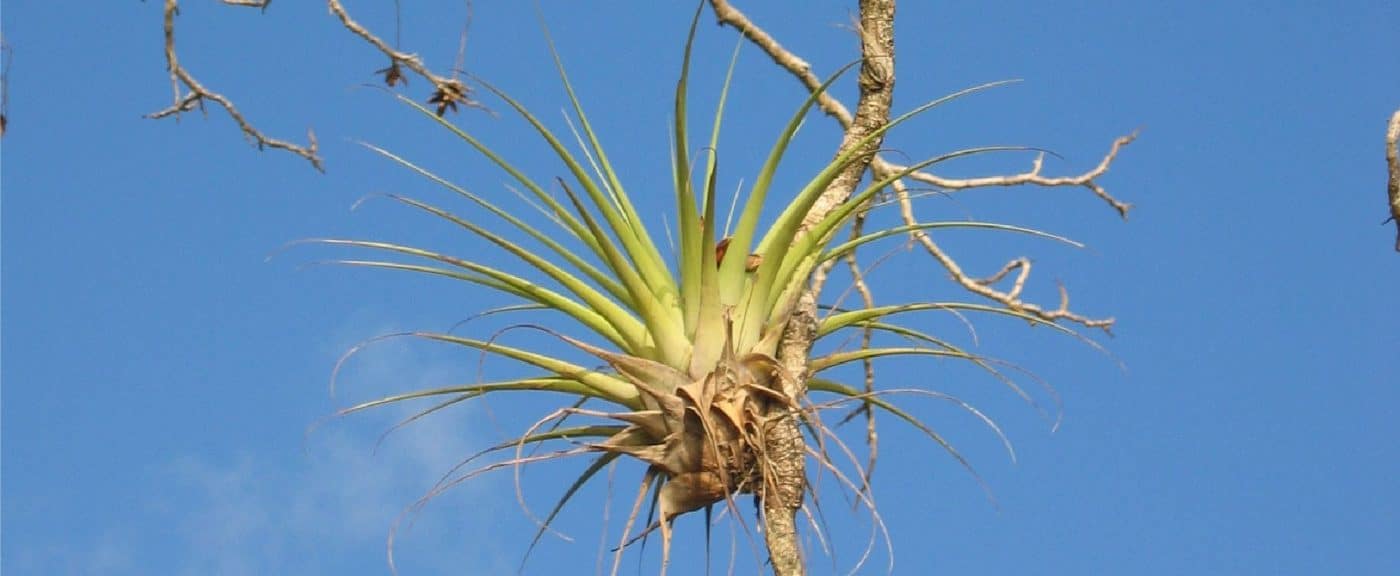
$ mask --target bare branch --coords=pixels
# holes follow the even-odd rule
[[[917,172],[911,175],[910,179],[948,190],[953,190],[997,186],[1011,186],[1028,184],[1046,187],[1080,186],[1088,189],[1115,209],[1125,219],[1132,205],[1118,200],[1107,193],[1095,180],[1106,173],[1122,147],[1128,145],[1136,139],[1138,133],[1134,132],[1114,140],[1109,152],[1102,158],[1100,164],[1091,170],[1076,176],[1062,177],[1046,177],[1041,174],[1044,154],[1037,156],[1030,170],[1020,174],[961,179],[948,179],[925,172]],[[905,168],[897,165],[890,165],[891,169],[896,172]]]
[[[1400,152],[1396,152],[1400,144],[1396,141],[1400,141],[1400,109],[1397,109],[1390,119],[1386,136],[1386,157],[1389,171],[1388,184],[1388,195],[1390,206],[1390,220],[1394,221],[1397,228],[1396,250],[1400,252]]]
[[[819,94],[817,104],[823,111],[837,120],[846,132],[836,155],[844,153],[852,146],[888,122],[895,78],[894,69],[894,0],[861,0],[860,5],[859,35],[863,58],[859,77],[860,95],[854,116],[835,98],[828,93]],[[810,64],[782,46],[772,37],[726,0],[709,0],[720,23],[734,28],[769,55],[778,65],[796,76],[809,91],[817,90],[823,82],[812,72]],[[804,219],[803,231],[813,225],[848,197],[875,156],[870,155],[850,164],[826,190]],[[883,138],[877,138],[866,147],[871,151],[878,150]]]
[[[1059,289],[1061,297],[1059,306],[1053,310],[1023,301],[1021,292],[1031,272],[1031,262],[1025,258],[1018,258],[1008,263],[997,272],[985,278],[977,279],[964,272],[959,264],[938,246],[924,230],[915,229],[910,233],[916,242],[949,272],[953,280],[968,291],[1001,304],[1009,309],[1030,314],[1047,321],[1067,320],[1090,328],[1098,328],[1110,333],[1115,320],[1111,318],[1091,318],[1072,312],[1069,308],[1068,291],[1061,285]],[[911,225],[918,223],[907,187],[900,181],[893,185],[903,221]],[[1014,271],[1018,273],[1011,289],[1007,291],[999,291],[992,286]],[[877,170],[877,177],[885,177]]]
[[[733,27],[766,53],[774,62],[794,75],[810,91],[816,91],[823,81],[812,71],[810,64],[782,46],[768,33],[754,24],[745,14],[734,7],[726,0],[710,0],[711,5],[721,25],[727,25]],[[849,128],[853,119],[850,113],[842,103],[828,93],[824,93],[818,96],[817,104],[826,113],[834,118],[845,128]]]
[[[1121,148],[1135,140],[1136,133],[1116,139],[1097,167],[1079,175],[1066,177],[1047,177],[1041,174],[1043,159],[1037,158],[1029,171],[1021,174],[964,179],[945,178],[921,170],[910,175],[910,179],[946,190],[955,190],[994,186],[1009,186],[1025,184],[1047,187],[1082,187],[1088,189],[1125,217],[1131,205],[1113,198],[1096,180],[1108,171]],[[1092,319],[1070,312],[1064,304],[1054,310],[1047,310],[1020,300],[1020,289],[1029,273],[1029,261],[1021,257],[1008,263],[1002,274],[1014,267],[1019,270],[1018,283],[1008,292],[996,291],[989,283],[967,276],[957,262],[940,249],[923,230],[915,230],[910,233],[953,277],[956,282],[974,293],[1015,309],[1052,321],[1061,319],[1107,330],[1111,327],[1113,319]],[[821,81],[807,62],[787,49],[726,0],[709,0],[721,24],[733,27],[796,78],[810,91],[820,88]],[[818,97],[818,106],[848,131],[846,141],[850,140],[851,128],[859,124],[845,106],[827,92]],[[847,198],[832,186],[809,214],[803,223],[817,221]],[[875,154],[868,165],[878,178],[890,176],[905,169]],[[907,223],[914,223],[907,187],[902,180],[893,184]],[[867,49],[865,13],[866,3],[862,1],[862,47]],[[862,102],[864,98],[867,77],[862,66]]]
[[[876,428],[873,402],[868,397],[862,404],[860,411],[864,413],[866,423],[867,463],[863,476],[863,487],[868,493],[871,488],[871,480],[878,457],[878,434]],[[852,250],[845,256],[852,278],[852,285],[860,294],[863,306],[868,309],[873,309],[876,305],[873,294],[865,280],[860,264],[856,256],[856,250]],[[873,359],[867,358],[862,360],[865,393],[873,395],[875,376]],[[855,216],[851,231],[851,238],[855,239],[861,236],[868,213],[863,211]],[[867,350],[872,346],[874,327],[867,324],[862,330],[860,347]]]
[[[247,138],[253,142],[259,149],[270,148],[285,150],[307,159],[318,171],[324,172],[314,132],[308,129],[308,144],[304,146],[267,136],[252,125],[228,98],[203,86],[179,62],[174,39],[174,23],[179,11],[177,0],[164,0],[164,24],[165,52],[172,85],[174,103],[170,107],[147,115],[147,118],[158,119],[172,116],[177,117],[182,113],[203,107],[204,101],[212,101],[224,108]],[[224,0],[224,4],[265,8],[270,0],[263,0],[259,3],[247,0]],[[189,93],[183,93],[182,84]]]
[[[270,137],[253,126],[228,98],[205,87],[184,67],[180,64],[174,41],[174,21],[179,12],[178,0],[165,0],[164,13],[165,52],[172,85],[173,105],[146,116],[155,119],[179,115],[197,108],[203,110],[205,101],[211,101],[224,108],[247,138],[259,148],[274,148],[286,150],[306,159],[318,170],[324,172],[314,133],[308,130],[308,144],[304,146]],[[406,83],[405,69],[426,79],[435,89],[426,101],[435,106],[439,115],[462,106],[482,108],[480,104],[470,97],[470,89],[457,76],[456,70],[449,76],[439,75],[428,69],[417,55],[402,52],[381,39],[351,17],[339,0],[327,0],[328,8],[350,32],[363,39],[390,59],[390,65],[378,71],[383,77],[385,83],[392,87],[401,82]],[[220,0],[224,5],[257,8],[265,11],[272,0]],[[459,68],[462,54],[459,49]],[[398,32],[396,23],[396,44]]]
[[[470,98],[470,89],[456,77],[456,71],[450,77],[438,75],[426,67],[418,55],[400,51],[375,35],[351,17],[339,0],[327,0],[329,9],[341,22],[346,29],[363,39],[384,54],[390,59],[390,66],[379,71],[384,77],[386,84],[392,86],[403,79],[402,67],[416,73],[434,86],[434,92],[427,101],[436,106],[438,115],[442,115],[449,109],[456,111],[459,104],[469,107],[485,109],[480,103]]]

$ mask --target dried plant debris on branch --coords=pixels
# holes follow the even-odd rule
[[[401,335],[470,349],[533,367],[540,373],[526,378],[415,391],[358,404],[340,412],[348,414],[400,402],[428,399],[440,401],[407,421],[476,397],[512,391],[556,392],[576,399],[540,418],[520,435],[464,461],[414,508],[451,487],[491,471],[575,456],[593,459],[539,524],[537,542],[577,491],[621,458],[640,461],[645,469],[615,553],[613,571],[631,542],[657,528],[662,541],[662,572],[669,561],[674,519],[690,512],[720,507],[742,524],[743,513],[733,498],[741,493],[807,510],[820,502],[802,464],[808,457],[868,511],[876,528],[883,527],[867,481],[870,463],[862,463],[822,415],[851,404],[895,416],[920,430],[964,467],[968,462],[937,431],[887,399],[892,394],[921,394],[950,401],[1002,434],[993,422],[968,404],[936,391],[876,388],[870,373],[862,384],[828,379],[828,370],[906,356],[964,359],[1029,399],[996,362],[894,320],[914,311],[1000,314],[1074,335],[1059,320],[1106,328],[1108,323],[1070,313],[1067,300],[1053,310],[1020,300],[1029,265],[1014,262],[994,279],[969,279],[928,237],[931,230],[999,231],[1062,240],[1058,236],[1023,227],[986,222],[917,220],[910,211],[905,180],[929,177],[944,162],[1024,147],[985,147],[953,151],[897,169],[870,153],[887,132],[931,109],[1004,83],[996,82],[961,90],[864,129],[795,191],[771,186],[799,126],[852,65],[818,83],[783,127],[742,201],[733,229],[720,229],[718,140],[733,58],[705,146],[693,145],[688,128],[688,73],[698,11],[687,40],[675,97],[672,169],[678,246],[675,258],[664,256],[607,156],[555,52],[555,61],[575,118],[581,156],[520,103],[490,83],[480,83],[535,130],[569,173],[553,183],[534,179],[432,107],[398,97],[503,170],[529,203],[546,213],[557,230],[538,231],[509,206],[479,195],[387,150],[369,145],[370,150],[448,190],[477,214],[489,213],[511,233],[503,234],[427,201],[395,194],[385,197],[450,225],[512,256],[523,270],[513,271],[435,250],[391,242],[329,237],[308,242],[367,251],[368,257],[333,260],[339,264],[433,275],[476,285],[522,301],[510,310],[549,311],[583,332],[569,333],[553,325],[520,324],[538,333],[533,348],[442,332],[417,332]],[[916,302],[878,306],[867,293],[864,307],[852,310],[817,306],[821,281],[834,262],[854,259],[859,248],[896,234],[916,237],[969,290],[994,302]],[[1121,140],[1096,172],[1078,178],[1044,179],[1037,169],[999,182],[1086,187],[1107,198],[1095,181],[1126,140]],[[865,231],[873,200],[894,191],[905,223],[889,229]],[[867,335],[859,348],[808,356],[813,340],[842,337],[852,331]],[[865,162],[880,163],[870,184],[858,189],[859,174],[830,202],[834,182]],[[559,341],[591,360],[581,362],[556,356]],[[902,338],[910,344],[889,347],[867,336],[875,333]],[[472,470],[478,457],[503,452],[514,455]],[[991,286],[1016,271],[1015,287],[1003,292]],[[877,539],[873,534],[857,565],[864,563]],[[546,278],[547,282],[528,281],[521,273]],[[764,532],[775,551],[770,523]],[[777,217],[763,223],[764,208]]]
[[[153,119],[172,117],[178,119],[181,114],[198,109],[205,112],[205,102],[213,102],[226,111],[246,138],[259,149],[281,149],[303,158],[319,171],[325,172],[314,131],[308,129],[306,145],[269,136],[255,126],[228,97],[203,85],[180,61],[175,42],[175,24],[179,11],[178,0],[164,0],[164,36],[165,56],[173,93],[173,104],[146,116]],[[351,17],[339,0],[326,0],[329,10],[349,32],[365,41],[389,58],[390,66],[374,72],[391,88],[401,83],[407,85],[406,69],[428,81],[433,90],[427,101],[434,105],[439,115],[458,110],[459,106],[480,107],[468,86],[457,77],[465,44],[465,29],[462,36],[463,43],[458,55],[458,65],[449,77],[433,73],[418,55],[401,51],[397,47],[397,29],[394,45],[390,45]],[[270,0],[221,0],[225,5],[257,8],[264,11],[270,6]]]

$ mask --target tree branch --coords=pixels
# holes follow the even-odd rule
[[[1041,174],[1042,158],[1037,158],[1029,171],[1021,174],[962,179],[943,178],[927,171],[918,171],[910,175],[909,179],[945,190],[958,190],[984,187],[1028,184],[1046,187],[1080,187],[1088,189],[1125,218],[1132,205],[1115,199],[1096,180],[1108,171],[1121,148],[1135,140],[1136,133],[1117,138],[1097,167],[1079,175],[1066,177],[1047,177]],[[1113,323],[1113,318],[1095,319],[1075,314],[1063,306],[1068,302],[1062,286],[1061,307],[1052,310],[1021,301],[1018,289],[1008,292],[997,291],[985,283],[965,274],[959,264],[947,254],[923,230],[914,230],[909,235],[949,272],[955,282],[974,293],[998,302],[1009,308],[1032,314],[1049,321],[1064,320],[1108,331]],[[709,0],[721,24],[733,27],[762,50],[778,65],[789,72],[810,92],[819,88],[822,82],[807,62],[784,47],[726,0]],[[818,96],[818,106],[849,132],[856,120],[845,106],[827,92]],[[849,195],[849,189],[843,197],[832,187],[823,197],[804,220],[804,224],[817,221]],[[868,165],[877,178],[889,177],[905,168],[889,162],[876,153]],[[892,184],[907,223],[912,223],[912,206],[904,206],[908,198],[907,186],[902,180]],[[1021,258],[1014,261],[1020,269],[1022,283],[1029,272],[1029,261]],[[866,80],[862,66],[862,81]]]
[[[733,27],[766,53],[777,65],[793,74],[809,91],[816,91],[823,82],[811,69],[810,64],[783,47],[768,33],[754,24],[744,13],[735,8],[726,0],[709,0],[720,24]],[[826,113],[834,118],[845,128],[849,128],[853,120],[851,114],[842,103],[828,93],[823,93],[818,96],[818,106]]]
[[[916,172],[910,175],[910,179],[945,190],[957,190],[981,187],[1010,186],[1029,184],[1046,187],[1057,187],[1076,186],[1088,189],[1116,210],[1122,218],[1126,218],[1132,205],[1121,201],[1108,194],[1095,180],[1106,173],[1122,148],[1137,139],[1137,131],[1116,139],[1097,167],[1079,175],[1063,177],[1046,177],[1041,174],[1044,155],[1040,155],[1033,161],[1031,170],[1020,174],[961,179],[952,179],[940,177],[926,172]],[[899,165],[889,164],[890,174],[907,168]]]
[[[860,5],[860,38],[863,58],[859,77],[860,95],[855,116],[838,100],[827,92],[819,94],[817,104],[823,111],[837,120],[846,132],[837,155],[845,152],[857,142],[888,122],[894,82],[894,40],[893,31],[894,1],[861,0]],[[721,25],[733,27],[765,52],[781,67],[789,71],[810,91],[818,90],[822,82],[807,62],[783,47],[770,35],[755,24],[742,12],[725,0],[709,0]],[[865,156],[850,164],[827,189],[805,218],[802,227],[804,231],[847,198],[874,157]],[[867,148],[872,151],[879,149],[882,138],[871,143]]]
[[[835,99],[824,93],[819,96],[819,105],[829,114],[850,119],[842,122],[845,134],[835,156],[850,152],[865,139],[888,123],[894,85],[894,0],[861,0],[859,26],[862,60],[858,82],[860,93],[854,118]],[[789,408],[781,408],[781,412],[770,414],[772,430],[765,438],[765,449],[773,476],[764,484],[776,486],[776,493],[763,497],[765,537],[776,576],[793,576],[805,573],[797,540],[794,516],[801,507],[806,484],[804,441],[798,428],[796,414]],[[809,289],[802,297],[798,310],[787,325],[779,350],[779,358],[788,376],[783,378],[785,395],[797,401],[806,395],[807,361],[815,334],[816,316],[816,293]],[[808,64],[780,46],[776,41],[725,0],[711,0],[711,5],[722,24],[732,26],[761,47],[782,67],[794,71],[810,90],[820,85]],[[878,137],[866,143],[855,160],[844,167],[805,216],[799,232],[799,237],[831,210],[850,197],[884,139]]]
[[[269,148],[285,150],[307,159],[318,171],[324,172],[314,132],[308,129],[308,144],[304,146],[269,137],[254,127],[228,98],[203,86],[186,68],[181,65],[175,47],[175,19],[179,11],[177,0],[164,0],[164,27],[165,53],[175,101],[170,107],[147,115],[147,118],[157,119],[173,116],[177,118],[182,113],[203,107],[204,101],[212,101],[224,108],[246,137],[260,149]],[[269,0],[262,0],[261,4],[242,0],[224,0],[224,4],[265,8]],[[189,92],[184,94],[181,85]]]
[[[346,29],[363,39],[390,59],[390,66],[379,71],[384,77],[384,81],[391,87],[403,80],[402,66],[415,73],[433,85],[434,91],[427,101],[435,105],[440,116],[448,109],[457,110],[458,104],[474,108],[485,108],[481,104],[470,97],[470,88],[456,77],[456,71],[450,77],[436,74],[426,67],[418,55],[399,51],[358,23],[348,13],[339,0],[327,0],[329,9],[341,22]]]
[[[1395,223],[1397,230],[1396,251],[1400,251],[1400,155],[1397,151],[1400,139],[1400,109],[1397,109],[1390,119],[1386,136],[1386,156],[1389,174],[1388,179],[1388,193],[1390,213],[1390,219]]]
[[[175,116],[198,108],[202,110],[206,101],[211,101],[224,108],[246,137],[260,149],[271,148],[286,150],[306,159],[318,170],[324,172],[314,132],[308,130],[308,144],[304,146],[270,137],[255,127],[227,97],[204,86],[180,62],[175,46],[175,18],[179,15],[178,0],[164,0],[164,25],[165,53],[172,86],[173,105],[146,116],[153,119]],[[481,104],[471,98],[468,86],[456,77],[456,71],[450,76],[437,75],[427,67],[419,56],[398,50],[374,34],[352,18],[339,0],[327,0],[328,8],[347,30],[364,40],[389,58],[391,65],[378,71],[389,86],[406,81],[403,74],[405,69],[427,80],[435,88],[427,102],[436,106],[439,115],[462,106],[484,108]],[[257,8],[265,11],[272,0],[220,0],[224,5]]]
[[[763,437],[766,465],[761,496],[765,540],[775,576],[801,576],[806,573],[796,529],[796,513],[801,508],[806,487],[806,446],[799,426],[797,409],[791,406],[775,404],[766,417]],[[809,291],[802,295],[792,317],[785,327],[778,355],[782,373],[779,379],[784,396],[791,399],[794,405],[805,395],[809,369],[808,361],[811,343],[815,337],[817,324],[815,295]]]

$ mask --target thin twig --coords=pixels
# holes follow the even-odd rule
[[[867,399],[862,406],[866,422],[867,462],[863,476],[863,488],[867,491],[871,489],[871,480],[878,457],[878,435],[876,429],[873,401]],[[854,249],[846,254],[845,258],[852,276],[852,284],[861,296],[863,306],[867,309],[873,309],[876,305],[873,295],[865,279]],[[874,394],[875,375],[873,358],[866,358],[861,361],[864,373],[864,388],[866,394]],[[868,214],[862,211],[855,216],[851,231],[851,239],[860,238]],[[862,328],[861,348],[867,349],[871,348],[874,329],[872,325],[868,324]]]
[[[1030,314],[1047,321],[1067,320],[1091,328],[1099,328],[1110,334],[1115,318],[1091,318],[1072,312],[1069,308],[1068,291],[1061,285],[1059,289],[1061,297],[1059,306],[1053,310],[1025,301],[1021,298],[1021,291],[1030,274],[1031,262],[1024,258],[1014,259],[993,275],[982,279],[974,278],[964,272],[959,264],[938,246],[924,230],[915,229],[909,233],[925,250],[949,272],[953,280],[968,291],[1001,304],[1009,309]],[[901,216],[905,223],[912,225],[918,222],[907,188],[900,181],[893,184],[900,207]],[[1019,271],[1017,278],[1009,292],[993,289],[992,284],[999,281],[1013,270]]]
[[[1080,187],[1087,188],[1117,211],[1124,218],[1131,206],[1111,196],[1096,180],[1108,171],[1121,148],[1134,140],[1136,133],[1115,139],[1110,150],[1095,168],[1079,175],[1067,177],[1047,177],[1041,174],[1042,158],[1037,158],[1030,171],[1021,174],[962,179],[944,178],[925,171],[914,172],[909,179],[947,190],[1028,184],[1046,187]],[[1022,301],[1019,288],[1004,292],[993,289],[986,283],[965,274],[959,264],[945,252],[923,230],[914,230],[909,234],[951,274],[955,282],[974,293],[1000,303],[1009,308],[1032,314],[1049,321],[1064,320],[1109,331],[1114,319],[1094,319],[1071,312],[1067,307],[1067,297],[1062,298],[1061,307],[1051,310]],[[765,52],[775,63],[793,75],[809,92],[820,88],[821,80],[812,70],[810,64],[787,49],[726,0],[709,0],[720,23],[734,28]],[[856,120],[842,103],[827,92],[818,96],[818,106],[849,132]],[[845,200],[845,196],[823,196],[803,222],[816,222]],[[914,224],[907,186],[901,179],[892,185],[906,223]],[[890,176],[904,169],[877,154],[870,160],[870,168],[877,178]],[[1023,285],[1029,270],[1029,261],[1022,258],[1013,261],[1006,266],[1018,265],[1021,273],[1018,282]]]
[[[175,18],[179,12],[177,0],[164,0],[164,31],[165,53],[173,91],[173,104],[169,107],[147,115],[147,118],[156,119],[174,116],[178,119],[180,114],[198,108],[203,110],[204,101],[211,101],[224,108],[246,137],[260,149],[269,148],[286,150],[307,160],[319,171],[324,172],[314,132],[308,129],[308,144],[304,146],[267,136],[252,125],[228,98],[203,86],[179,61],[175,46]],[[224,0],[224,4],[265,9],[270,0]]]
[[[400,51],[375,35],[351,17],[339,0],[327,0],[329,9],[341,22],[346,29],[363,39],[390,59],[390,66],[379,71],[385,76],[385,82],[391,86],[402,79],[401,66],[417,74],[434,86],[434,91],[427,101],[435,105],[440,116],[449,109],[456,111],[459,105],[475,108],[484,108],[481,104],[470,97],[470,89],[466,84],[457,78],[455,73],[450,77],[436,74],[426,67],[418,55]]]
[[[1047,177],[1040,174],[1043,164],[1044,154],[1038,155],[1029,171],[1020,174],[961,179],[952,179],[937,176],[927,172],[916,172],[910,175],[910,179],[947,190],[957,190],[981,187],[1012,186],[1028,184],[1046,187],[1077,186],[1087,188],[1117,211],[1121,217],[1126,218],[1132,205],[1121,201],[1109,195],[1106,190],[1095,181],[1107,172],[1122,147],[1128,145],[1136,139],[1138,133],[1134,132],[1114,140],[1109,152],[1101,159],[1099,165],[1093,169],[1076,176],[1060,177]],[[904,167],[891,164],[890,168],[895,172],[901,171]]]
[[[269,148],[283,149],[306,159],[318,170],[324,172],[314,132],[308,130],[308,144],[304,146],[270,137],[254,127],[227,97],[204,86],[180,63],[175,47],[175,18],[179,13],[178,0],[165,0],[164,7],[165,52],[172,85],[173,105],[146,116],[155,119],[176,116],[198,108],[203,110],[205,101],[212,101],[224,108],[247,138],[260,149]],[[396,15],[394,47],[381,39],[352,18],[339,0],[327,0],[328,7],[347,30],[366,41],[390,59],[390,65],[378,71],[390,87],[405,81],[404,68],[426,79],[435,88],[427,101],[435,106],[439,115],[462,106],[484,108],[471,98],[468,86],[457,78],[463,54],[459,49],[457,67],[449,77],[436,74],[427,68],[419,56],[398,50],[400,25]],[[257,8],[265,11],[272,0],[220,0],[224,5]]]

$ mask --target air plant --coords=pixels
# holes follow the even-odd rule
[[[475,397],[512,391],[545,391],[572,395],[580,401],[551,412],[519,436],[485,452],[515,450],[517,456],[451,479],[448,486],[487,471],[563,456],[593,454],[594,459],[541,523],[536,541],[579,488],[620,457],[646,464],[637,502],[652,493],[663,544],[663,570],[669,555],[672,522],[681,515],[731,501],[736,494],[762,494],[770,480],[764,448],[767,421],[778,411],[796,411],[811,434],[811,451],[825,468],[835,470],[822,443],[833,435],[815,414],[823,405],[783,394],[782,379],[808,378],[807,390],[862,402],[914,424],[965,465],[963,458],[931,428],[877,394],[819,376],[822,371],[875,358],[903,355],[929,355],[967,359],[995,373],[981,358],[924,333],[887,322],[888,317],[915,310],[956,309],[989,311],[1061,328],[1017,311],[973,304],[924,302],[846,311],[834,310],[819,322],[819,338],[854,329],[874,329],[911,338],[921,345],[836,352],[810,359],[811,374],[787,374],[775,359],[783,330],[817,267],[871,242],[917,228],[979,227],[1059,238],[1019,227],[973,222],[933,222],[865,233],[842,243],[835,240],[868,203],[897,179],[945,160],[1009,148],[982,148],[958,151],[913,164],[903,172],[870,183],[813,225],[803,229],[802,219],[840,171],[867,147],[859,144],[820,167],[800,190],[772,190],[773,179],[797,130],[819,96],[851,66],[843,67],[802,103],[783,128],[746,195],[731,235],[721,240],[716,218],[717,150],[725,99],[733,72],[732,59],[714,116],[704,163],[692,165],[686,96],[697,11],[685,47],[675,100],[672,166],[679,256],[669,262],[638,213],[580,104],[557,52],[553,57],[579,126],[577,135],[593,172],[555,134],[514,98],[489,83],[480,83],[533,127],[567,169],[569,178],[556,181],[564,201],[487,146],[433,109],[404,98],[399,99],[452,133],[508,174],[561,228],[563,233],[538,231],[505,206],[466,190],[395,154],[372,145],[368,148],[464,198],[543,249],[532,248],[437,206],[405,196],[389,196],[513,255],[521,265],[550,280],[545,284],[466,258],[396,243],[348,239],[319,239],[320,243],[364,249],[393,258],[340,260],[336,263],[434,275],[462,281],[519,299],[526,308],[553,312],[577,323],[583,334],[535,327],[607,364],[593,368],[537,351],[449,333],[414,332],[413,336],[472,349],[534,367],[539,373],[533,377],[404,393],[352,406],[341,414],[423,398],[446,399],[425,413]],[[866,137],[863,145],[919,114],[963,96],[1002,84],[997,82],[966,89],[915,108]],[[524,448],[563,440],[570,448],[527,457]],[[788,202],[765,229],[759,216],[773,199]],[[585,425],[565,425],[565,419],[593,419]],[[583,399],[608,408],[582,408]],[[630,538],[631,518],[622,538]]]

